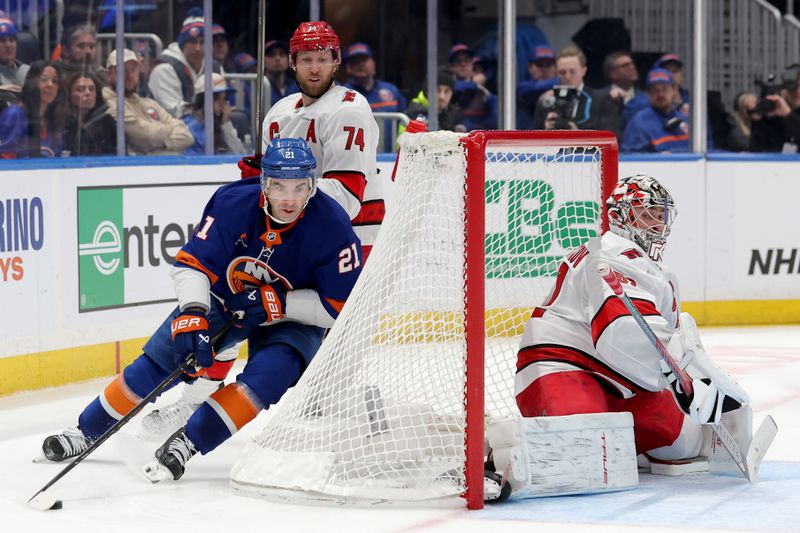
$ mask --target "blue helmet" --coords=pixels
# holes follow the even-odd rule
[[[309,146],[305,140],[297,138],[275,138],[270,143],[261,159],[261,190],[266,193],[271,178],[278,179],[303,179],[310,180],[309,184],[311,189],[310,197],[316,193],[316,160]]]

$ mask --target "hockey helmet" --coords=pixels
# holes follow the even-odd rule
[[[309,199],[315,194],[317,189],[316,166],[316,160],[309,146],[305,140],[298,138],[276,138],[271,141],[261,159],[261,176],[260,180],[262,192],[266,198],[271,179],[300,180],[307,180],[310,190]],[[265,211],[267,208],[267,203],[265,203]]]
[[[294,32],[290,40],[290,60],[294,63],[297,52],[304,51],[308,51],[319,50],[323,51],[328,49],[332,50],[334,60],[338,63],[341,57],[340,44],[338,36],[332,27],[326,21],[315,21],[311,22],[302,22]]]
[[[606,202],[610,230],[616,234],[631,240],[641,247],[651,259],[657,261],[661,259],[668,234],[677,214],[673,198],[669,191],[654,178],[646,175],[635,175],[620,179]],[[647,220],[657,219],[657,224]]]

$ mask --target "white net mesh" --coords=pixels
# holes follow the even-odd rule
[[[460,134],[440,132],[403,136],[392,203],[370,258],[340,317],[298,385],[286,395],[260,436],[249,444],[232,471],[232,485],[239,491],[269,495],[297,491],[309,499],[424,500],[462,494],[465,489],[465,413],[466,345],[464,332],[465,270],[464,230],[466,161]],[[516,141],[505,146],[492,142],[486,147],[485,399],[487,416],[506,416],[518,413],[514,402],[513,379],[518,338],[533,306],[543,302],[561,256],[599,231],[601,187],[600,152],[592,148],[557,149]]]

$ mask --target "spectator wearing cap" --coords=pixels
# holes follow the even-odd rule
[[[479,82],[486,79],[485,77],[476,79],[474,70],[475,56],[466,44],[459,43],[452,46],[448,53],[448,69],[455,79],[454,100],[461,110],[464,124],[467,131],[478,129],[496,129],[498,122],[498,104],[497,97]]]
[[[555,53],[552,48],[546,45],[541,45],[534,48],[528,58],[528,70],[531,80],[523,81],[517,84],[517,129],[533,129],[535,110],[539,97],[559,83],[559,79],[556,75],[555,58]]]
[[[60,157],[63,143],[64,113],[63,91],[61,87],[59,73],[53,62],[35,61],[30,67],[21,90],[20,101],[7,106],[0,114],[0,158],[7,159],[34,157]]]
[[[621,146],[622,152],[689,152],[689,128],[687,116],[676,107],[675,96],[677,89],[670,71],[662,68],[654,68],[647,74],[646,87],[650,105],[636,114],[626,126]]]
[[[0,86],[11,86],[16,92],[20,90],[25,81],[29,66],[21,62],[17,59],[17,30],[12,20],[4,16],[0,16]]]
[[[610,84],[608,90],[612,99],[623,104],[623,118],[626,123],[631,120],[636,113],[650,104],[647,94],[637,88],[638,72],[635,63],[631,54],[625,51],[619,51],[608,54],[604,60],[604,72],[606,79]]]
[[[571,100],[565,105],[553,91],[544,92],[537,105],[534,123],[534,127],[549,129],[563,128],[589,130],[610,130],[620,139],[623,131],[622,104],[613,100],[606,89],[591,89],[585,86],[584,79],[587,71],[585,54],[578,48],[571,45],[559,51],[556,58],[556,72],[560,86],[570,87],[575,92],[569,91]]]
[[[194,138],[185,124],[171,115],[155,100],[140,96],[137,91],[140,80],[141,63],[135,53],[127,48],[123,51],[124,71],[124,119],[127,149],[129,155],[178,155],[194,143]],[[109,108],[109,114],[117,120],[117,96],[115,92],[116,78],[116,51],[111,51],[106,62],[112,87],[103,87],[102,94]]]
[[[366,43],[356,42],[349,46],[345,51],[343,58],[348,78],[343,85],[360,93],[366,98],[373,112],[404,112],[407,106],[405,98],[394,84],[376,78],[376,66],[371,48]],[[383,144],[383,152],[392,152],[391,134],[394,122],[386,119],[382,130]]]
[[[683,62],[677,54],[669,53],[663,55],[654,63],[653,68],[662,68],[670,71],[676,87],[675,104],[684,114],[689,115],[690,94],[688,90],[682,87],[684,79],[683,68]]]
[[[190,9],[190,15],[184,20],[176,42],[171,43],[158,59],[159,64],[152,71],[149,81],[149,88],[157,102],[172,115],[178,118],[190,110],[194,97],[194,82],[204,74],[204,21],[202,14]],[[211,71],[224,75],[224,71],[218,61],[214,60]]]
[[[439,69],[437,76],[437,96],[438,130],[457,131],[463,132],[467,130],[462,122],[461,111],[457,105],[452,100],[454,92],[455,81],[449,71]],[[414,97],[405,112],[411,120],[418,120],[428,125],[428,111],[429,101],[423,89]],[[400,133],[406,130],[401,126]]]
[[[97,33],[94,27],[88,24],[81,24],[71,27],[64,31],[61,42],[61,57],[56,63],[65,80],[75,74],[86,73],[92,74],[97,72],[98,68],[96,53],[97,47]]]
[[[230,50],[228,35],[225,28],[219,24],[212,24],[212,58],[227,72],[234,72],[234,67],[232,59],[229,54]]]
[[[269,83],[271,96],[270,105],[277,103],[281,98],[299,91],[296,85],[293,73],[289,66],[289,47],[286,42],[278,40],[269,40],[265,45],[264,68]]]
[[[229,93],[233,91],[227,84],[221,74],[212,73],[212,90],[213,98],[212,102],[214,118],[214,152],[218,154],[231,153],[239,154],[243,153],[243,147],[237,132],[230,119],[232,108],[228,100]],[[205,75],[195,80],[195,96],[192,113],[185,115],[182,119],[189,129],[194,139],[194,144],[184,151],[184,155],[200,155],[205,154],[206,142],[204,97],[205,87]]]

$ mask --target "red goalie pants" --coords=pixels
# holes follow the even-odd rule
[[[634,432],[637,454],[673,444],[679,436],[685,415],[677,406],[669,389],[658,392],[638,392],[632,398],[624,399],[602,385],[590,373],[582,371],[567,371],[548,374],[537,378],[523,391],[515,397],[523,417],[548,416],[631,411],[634,421]]]

